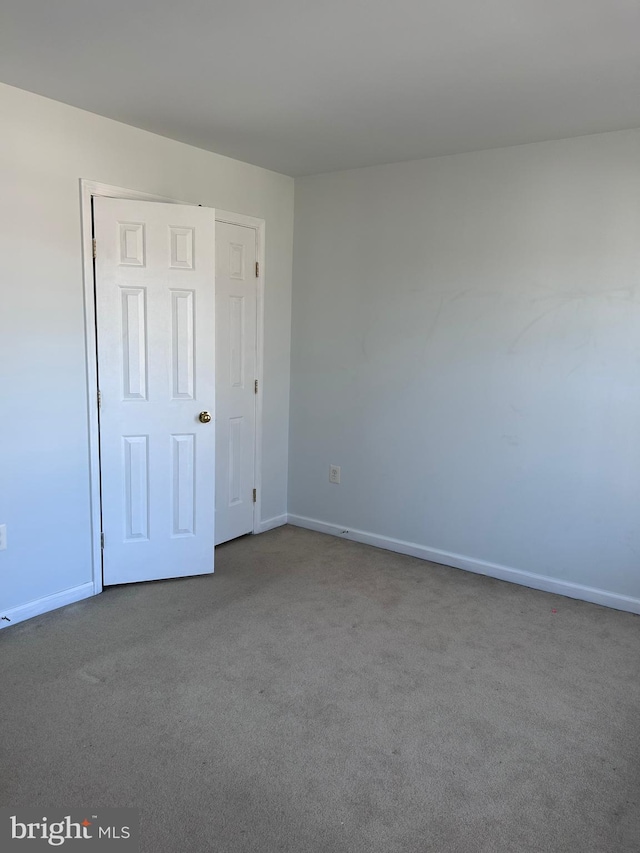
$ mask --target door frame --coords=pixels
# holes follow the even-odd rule
[[[81,223],[84,302],[85,347],[89,449],[91,536],[92,546],[92,569],[94,594],[102,593],[101,500],[99,444],[97,349],[95,285],[93,254],[93,229],[92,198],[96,196],[191,205],[198,206],[197,202],[181,200],[80,178]],[[219,222],[251,228],[255,231],[259,274],[256,278],[257,319],[256,332],[256,375],[259,391],[255,399],[254,486],[256,490],[256,500],[253,506],[253,533],[261,533],[262,458],[264,351],[265,226],[265,220],[215,208],[215,220]]]

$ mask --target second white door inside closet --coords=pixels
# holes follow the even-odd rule
[[[257,268],[256,231],[252,228],[217,221],[216,226],[216,442],[215,543],[219,544],[253,531],[256,416],[256,381]]]

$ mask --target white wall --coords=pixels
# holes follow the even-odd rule
[[[630,609],[640,609],[640,131],[629,131],[316,176],[296,181],[289,510],[292,521],[384,544],[383,536],[402,541],[388,545],[442,561]],[[342,485],[328,484],[329,463],[342,465]]]
[[[79,178],[84,178],[255,216],[266,219],[266,255],[263,512],[263,520],[286,513],[287,433],[289,397],[291,264],[293,216],[293,179],[182,144],[13,88],[0,85],[0,242],[0,523],[7,523],[9,548],[0,554],[0,613],[21,618],[39,609],[29,603],[61,593],[51,604],[68,601],[71,589],[81,594],[91,579],[87,403],[86,394]]]

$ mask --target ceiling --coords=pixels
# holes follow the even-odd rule
[[[640,126],[640,0],[339,0],[51,0],[2,0],[0,15],[0,81],[204,148],[290,175],[302,175]]]

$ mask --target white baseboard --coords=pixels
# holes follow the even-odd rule
[[[281,515],[264,520],[259,524],[258,533],[262,533],[280,526],[287,524],[288,517],[286,513]]]
[[[23,605],[0,612],[0,629],[10,627],[23,621],[89,597],[95,595],[94,584],[91,582],[41,598]]]
[[[288,523],[293,525],[426,560],[436,563],[461,569],[532,588],[565,596],[633,613],[640,614],[640,599],[604,590],[570,582],[509,567],[388,537],[324,522],[306,517],[288,514]]]

